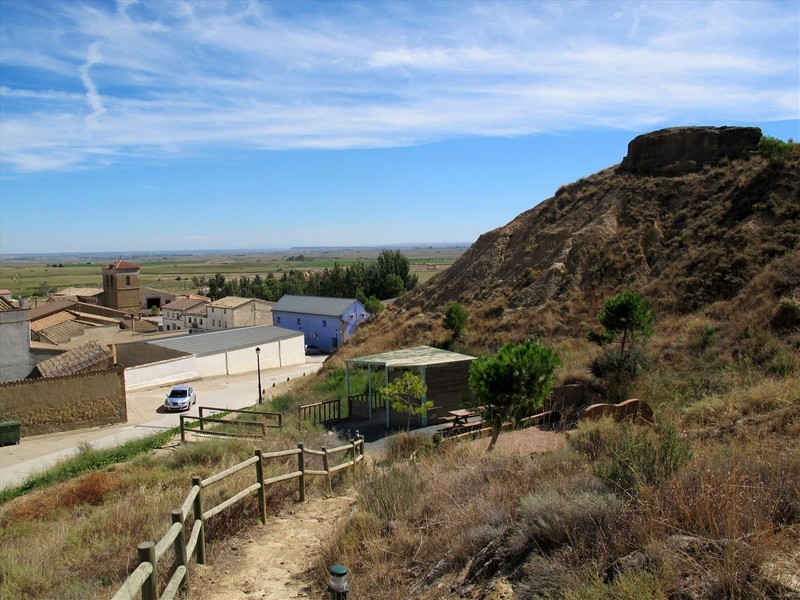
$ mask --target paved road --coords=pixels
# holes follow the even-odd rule
[[[28,476],[51,466],[60,460],[74,455],[81,444],[90,444],[95,448],[111,447],[159,431],[179,426],[179,414],[198,415],[197,405],[185,413],[167,413],[163,411],[163,402],[171,386],[127,393],[127,423],[22,438],[19,445],[0,447],[0,488],[21,484]],[[198,380],[192,383],[197,391],[198,405],[235,409],[250,407],[258,402],[258,388],[256,373],[247,373],[242,375],[219,377]],[[262,384],[265,399],[290,390],[292,380],[315,372],[321,368],[326,356],[308,356],[306,364],[262,371]]]

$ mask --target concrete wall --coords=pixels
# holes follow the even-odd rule
[[[193,380],[199,377],[198,359],[193,355],[186,355],[180,357],[138,366],[125,368],[125,384],[126,390],[135,390]]]
[[[21,435],[26,436],[44,434],[122,422],[127,421],[127,410],[123,370],[120,366],[108,370],[61,377],[36,379],[0,384],[0,413],[3,419],[17,420],[21,422]]]
[[[31,371],[36,363],[35,358],[30,352],[31,333],[28,309],[17,309],[0,312],[0,369],[0,382],[7,382],[25,378]]]

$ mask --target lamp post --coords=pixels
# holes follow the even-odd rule
[[[349,591],[348,572],[348,568],[338,563],[337,565],[331,566],[329,570],[329,590],[331,600],[346,600]]]
[[[257,359],[258,384],[258,401],[259,405],[263,401],[262,394],[262,389],[260,367],[260,347],[256,347],[255,351]]]

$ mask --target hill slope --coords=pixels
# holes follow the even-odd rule
[[[661,143],[633,149],[634,141],[628,155],[637,154],[640,168],[636,173],[617,165],[561,188],[557,193],[504,226],[483,234],[451,268],[401,298],[352,341],[348,355],[418,343],[442,343],[441,312],[451,302],[460,301],[473,315],[465,344],[476,349],[493,349],[502,342],[531,335],[586,335],[604,298],[622,289],[634,289],[654,300],[658,314],[686,315],[717,303],[716,311],[729,314],[744,307],[773,311],[778,298],[800,292],[800,159],[797,152],[784,164],[772,164],[757,154],[754,147],[737,150],[732,156],[714,156],[653,168],[643,167],[670,153]],[[695,135],[717,131],[713,128],[684,128],[673,131],[685,149]],[[642,138],[651,142],[657,133]],[[671,170],[683,174],[663,175]]]

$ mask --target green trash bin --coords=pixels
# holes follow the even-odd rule
[[[0,421],[0,446],[3,446],[13,444],[19,444],[20,440],[20,428],[21,424],[19,421],[8,420],[4,421]]]

